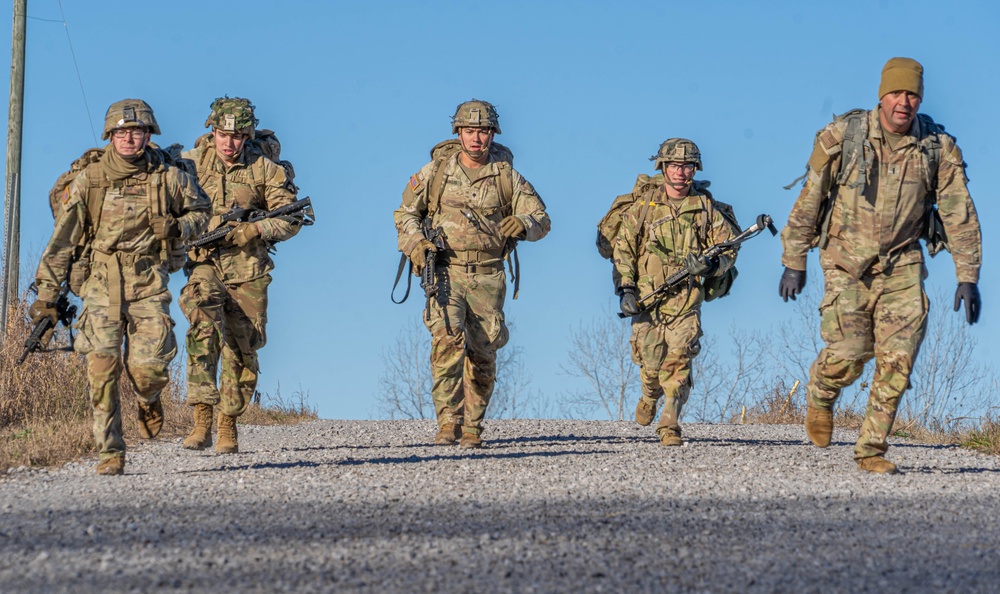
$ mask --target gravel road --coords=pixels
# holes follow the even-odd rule
[[[1000,459],[953,448],[894,441],[889,456],[904,472],[893,477],[860,474],[850,456],[856,433],[837,430],[830,449],[811,447],[799,426],[685,425],[685,447],[662,448],[649,429],[628,422],[491,421],[485,435],[488,447],[478,451],[430,446],[435,424],[422,421],[318,421],[291,427],[240,427],[241,454],[226,456],[183,450],[177,440],[131,444],[125,477],[97,477],[92,459],[49,471],[17,470],[0,479],[0,591],[7,592],[510,592],[998,592],[1000,581]]]

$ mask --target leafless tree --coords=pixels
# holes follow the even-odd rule
[[[767,369],[766,340],[759,332],[748,332],[731,326],[726,347],[721,347],[718,340],[711,336],[702,337],[702,351],[693,361],[694,385],[687,409],[690,419],[699,422],[724,422],[732,418],[739,406],[754,398],[756,393],[762,393],[769,388],[761,383]]]
[[[568,362],[560,365],[562,372],[572,377],[583,379],[587,385],[587,389],[567,394],[562,397],[562,409],[569,417],[590,416],[599,410],[610,420],[625,420],[625,411],[630,410],[639,397],[640,384],[638,367],[631,361],[631,348],[629,342],[631,323],[607,312],[604,316],[594,319],[588,324],[582,324],[571,334]]]
[[[433,381],[430,368],[430,338],[425,328],[419,321],[412,320],[400,329],[394,345],[382,352],[383,370],[378,379],[379,389],[376,399],[378,413],[390,419],[435,419],[436,415],[431,392]],[[531,400],[531,394],[528,389],[531,380],[524,365],[524,351],[519,345],[509,345],[497,353],[497,377],[493,395],[487,413],[487,418],[520,418]],[[513,335],[513,323],[509,325]]]

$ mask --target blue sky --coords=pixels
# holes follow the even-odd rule
[[[504,132],[498,139],[515,151],[515,164],[546,201],[554,227],[547,239],[521,247],[521,297],[505,309],[516,327],[511,342],[524,348],[533,389],[552,397],[574,385],[560,372],[570,331],[616,307],[608,265],[594,249],[595,225],[615,196],[630,190],[637,174],[651,172],[648,158],[667,137],[689,137],[700,146],[715,197],[732,204],[744,225],[766,212],[782,226],[797,192],[780,189],[803,171],[814,133],[836,113],[875,105],[881,67],[890,56],[913,56],[925,66],[925,98],[921,108],[956,136],[969,164],[970,188],[984,226],[983,316],[974,330],[984,361],[996,358],[997,267],[991,225],[997,218],[996,118],[989,106],[1000,93],[1000,44],[993,30],[1000,17],[994,2],[861,1],[815,2],[437,2],[139,2],[63,0],[83,84],[82,94],[62,23],[56,0],[32,0],[28,12],[22,199],[22,258],[31,273],[52,229],[46,194],[57,176],[98,137],[108,104],[124,97],[142,97],[153,106],[163,133],[156,142],[194,144],[215,96],[251,97],[263,126],[277,131],[285,157],[294,163],[302,196],[312,196],[319,222],[279,248],[270,298],[268,345],[261,353],[261,390],[306,391],[324,418],[373,417],[382,352],[394,343],[401,327],[420,316],[420,294],[399,307],[389,301],[397,257],[392,215],[408,177],[427,161],[430,147],[450,135],[450,116],[458,103],[475,96],[496,104]],[[766,330],[793,314],[775,291],[781,272],[779,239],[761,236],[741,251],[739,279],[731,297],[705,306],[705,332],[723,337],[729,327]],[[954,269],[947,255],[931,261],[929,287],[954,292]],[[10,7],[3,8],[0,47],[10,47]],[[810,284],[821,280],[816,259],[811,259]],[[176,298],[184,279],[178,273],[170,284]],[[187,325],[175,307],[180,340]]]

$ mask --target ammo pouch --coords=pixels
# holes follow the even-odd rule
[[[925,240],[928,254],[933,257],[942,250],[950,251],[946,234],[939,212],[936,206],[932,206],[931,210],[927,218],[925,228],[921,238]]]
[[[733,284],[738,275],[738,271],[734,265],[721,275],[704,279],[703,283],[704,295],[704,301],[711,301],[729,294]]]

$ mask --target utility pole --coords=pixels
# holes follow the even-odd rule
[[[26,17],[27,0],[13,0],[12,49],[6,164],[3,271],[0,286],[0,346],[4,341],[9,329],[9,316],[11,308],[17,304],[19,295],[20,183],[22,148],[23,104],[25,63]]]

